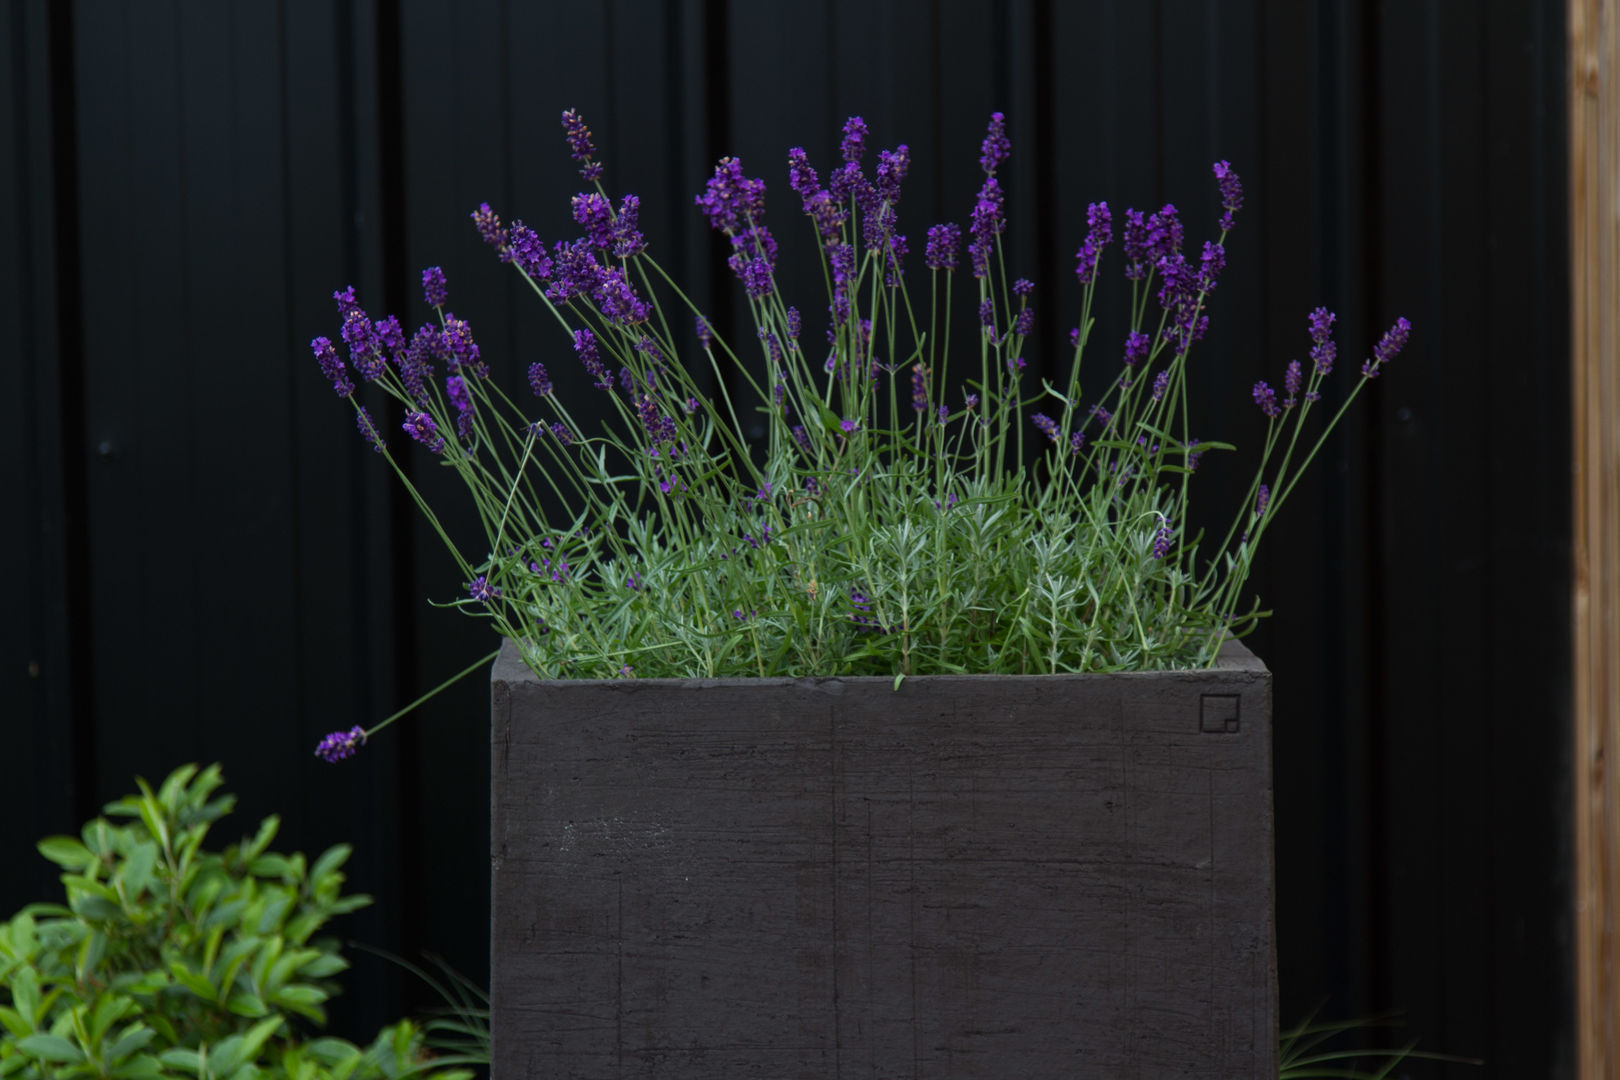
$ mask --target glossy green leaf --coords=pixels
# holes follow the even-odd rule
[[[168,970],[175,979],[205,1001],[213,1001],[218,997],[217,990],[206,977],[191,971],[179,960],[170,962]]]
[[[246,863],[251,863],[259,857],[264,852],[279,830],[280,820],[277,815],[270,815],[263,820],[258,831],[255,836],[241,851],[239,857]]]
[[[159,854],[157,846],[149,841],[136,845],[117,873],[117,880],[122,883],[126,903],[132,903],[145,891],[151,882],[154,868]]]
[[[160,1061],[165,1065],[185,1071],[193,1075],[199,1074],[201,1070],[201,1057],[198,1051],[186,1048],[177,1047],[163,1052],[159,1056]]]
[[[95,861],[95,857],[85,845],[72,837],[62,836],[52,836],[41,841],[35,846],[44,857],[70,871],[82,871]]]
[[[81,1062],[85,1060],[82,1050],[70,1040],[59,1036],[46,1034],[35,1034],[19,1039],[16,1044],[19,1050],[37,1059],[54,1063],[71,1064]]]
[[[156,1036],[156,1032],[147,1025],[137,1022],[127,1028],[109,1048],[106,1053],[107,1060],[112,1063],[116,1063],[144,1048]]]
[[[298,974],[307,979],[321,979],[333,976],[349,968],[349,963],[342,957],[334,953],[320,953],[317,958],[304,963],[298,970]]]
[[[243,991],[231,995],[227,1003],[227,1009],[232,1013],[243,1017],[254,1018],[266,1016],[269,1011],[263,1000],[256,995],[249,992]]]
[[[349,844],[340,844],[327,849],[311,866],[308,877],[311,882],[317,885],[325,878],[345,864],[353,852]]]
[[[163,1075],[162,1062],[155,1056],[143,1054],[115,1067],[110,1074],[115,1080],[156,1080]]]

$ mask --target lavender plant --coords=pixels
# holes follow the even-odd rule
[[[1243,588],[1264,535],[1352,399],[1403,347],[1410,325],[1398,319],[1326,424],[1317,415],[1336,356],[1330,311],[1311,313],[1309,364],[1289,363],[1279,391],[1260,381],[1252,393],[1269,426],[1249,491],[1219,544],[1188,535],[1188,506],[1201,456],[1230,446],[1191,435],[1186,375],[1244,194],[1227,161],[1213,166],[1222,208],[1218,237],[1188,256],[1178,210],[1125,211],[1120,234],[1131,299],[1128,335],[1106,346],[1120,363],[1103,378],[1090,376],[1094,295],[1116,227],[1107,203],[1093,203],[1075,265],[1082,296],[1069,362],[1056,382],[1028,378],[1025,355],[1033,325],[1032,284],[1004,268],[1005,199],[997,174],[1011,152],[1002,113],[993,114],[979,155],[984,178],[966,227],[944,223],[927,229],[920,279],[898,219],[910,156],[904,144],[868,160],[866,124],[852,117],[824,179],[801,148],[788,152],[789,181],[817,244],[827,307],[808,318],[777,286],[778,245],[765,218],[765,183],[725,157],[694,201],[723,236],[757,337],[746,349],[725,340],[646,249],[636,195],[609,196],[586,123],[572,110],[562,115],[570,151],[590,188],[571,201],[577,237],[547,244],[523,221],[504,222],[486,203],[470,216],[481,235],[558,323],[564,348],[527,369],[529,394],[513,400],[492,377],[467,322],[450,311],[444,273],[424,272],[424,297],[439,317],[407,337],[395,316],[373,321],[349,289],[336,293],[348,363],[326,337],[312,342],[321,369],[449,548],[467,586],[456,606],[491,621],[541,677],[682,677],[1081,672],[1211,665],[1224,638],[1245,634],[1263,613],[1243,604]],[[404,434],[464,480],[488,543],[484,552],[461,551],[403,469],[393,441],[358,399],[352,372],[399,403]],[[546,363],[581,363],[610,421],[588,431],[556,391]],[[964,299],[978,311],[973,339],[951,341],[951,308]],[[322,743],[327,756],[351,751],[367,734],[358,730]],[[764,438],[748,440],[742,418],[764,415]]]

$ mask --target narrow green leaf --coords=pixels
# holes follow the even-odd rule
[[[287,876],[291,868],[288,858],[275,854],[260,856],[251,860],[248,865],[249,872],[255,876],[260,877],[281,878]]]
[[[95,861],[95,857],[85,845],[72,837],[62,836],[52,836],[40,841],[36,846],[44,857],[70,871],[82,871]]]
[[[147,842],[136,845],[118,871],[117,878],[123,885],[125,904],[133,903],[146,889],[150,883],[158,855],[157,845]]]
[[[340,844],[327,849],[310,868],[308,878],[317,888],[323,879],[346,863],[352,853],[352,845]]]
[[[263,1045],[281,1026],[284,1022],[280,1016],[274,1016],[255,1024],[243,1037],[243,1060],[250,1062],[256,1060]]]
[[[162,1063],[169,1066],[181,1069],[194,1075],[198,1075],[201,1070],[201,1057],[198,1051],[179,1047],[162,1052],[158,1057]]]
[[[125,1030],[106,1052],[107,1061],[115,1064],[142,1049],[155,1037],[156,1031],[144,1024],[137,1022]]]
[[[277,815],[270,815],[263,820],[257,833],[251,842],[247,843],[240,853],[241,860],[245,863],[251,863],[263,853],[279,830],[280,820]]]
[[[168,969],[175,979],[205,1001],[215,1001],[218,996],[217,990],[205,976],[190,971],[180,960],[173,960],[169,965]]]
[[[69,1064],[82,1062],[86,1059],[80,1048],[68,1039],[56,1035],[34,1034],[18,1040],[16,1044],[19,1050],[33,1058],[49,1062]]]
[[[0,1005],[0,1024],[16,1038],[22,1038],[34,1032],[36,1027],[31,1023],[25,1020],[22,1015],[15,1009]]]
[[[304,1053],[324,1064],[333,1065],[345,1060],[359,1057],[361,1053],[358,1047],[348,1041],[332,1037],[323,1037],[311,1041],[303,1046]]]
[[[234,1014],[250,1018],[256,1018],[266,1016],[269,1011],[263,1000],[254,994],[245,991],[230,995],[226,1008]]]
[[[156,1080],[163,1075],[162,1064],[157,1057],[142,1054],[125,1063],[114,1068],[110,1075],[116,1080]]]
[[[177,816],[182,808],[182,802],[186,786],[197,772],[198,766],[194,763],[188,763],[173,770],[163,782],[158,793],[157,798],[170,815]]]
[[[298,969],[298,973],[304,978],[313,979],[320,979],[330,977],[348,969],[350,965],[344,958],[334,953],[319,954],[319,958],[305,963]]]

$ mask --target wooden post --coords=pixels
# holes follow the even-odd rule
[[[1620,5],[1613,0],[1570,0],[1570,104],[1574,490],[1574,659],[1577,982],[1577,1032],[1581,1076],[1589,1079],[1620,1077],[1620,784],[1606,766],[1620,762]]]

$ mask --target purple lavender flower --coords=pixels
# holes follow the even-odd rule
[[[400,377],[408,398],[425,408],[429,400],[427,384],[433,378],[434,370],[429,359],[444,352],[440,331],[431,325],[423,325],[414,334],[409,345],[399,358],[398,367]]]
[[[341,334],[350,349],[350,362],[365,381],[374,381],[386,372],[386,360],[377,331],[377,324],[373,324],[359,308],[348,311]]]
[[[938,406],[936,414],[937,422],[942,425],[946,423],[949,417],[949,409],[947,405],[943,404]]]
[[[980,302],[978,311],[980,324],[987,336],[994,337],[996,333],[994,306],[991,298],[987,297]]]
[[[879,198],[884,202],[892,206],[898,203],[900,196],[900,188],[909,168],[909,148],[904,143],[892,150],[885,150],[880,152],[875,175],[874,187]]]
[[[960,228],[954,224],[946,223],[930,227],[927,232],[927,241],[925,251],[925,266],[931,270],[954,271],[958,264],[958,252],[960,244]]]
[[[840,147],[840,153],[844,161],[850,163],[858,163],[864,155],[866,138],[868,133],[867,125],[860,116],[852,116],[846,122],[843,128],[843,136]]]
[[[350,285],[341,290],[334,291],[332,295],[341,317],[346,318],[350,310],[358,309],[358,305],[356,300],[354,287]]]
[[[606,198],[600,194],[592,192],[576,194],[571,201],[572,213],[575,222],[582,227],[588,240],[599,250],[606,250],[611,247],[614,239],[612,209]]]
[[[981,147],[980,165],[985,174],[993,177],[998,167],[1010,154],[1011,145],[1005,131],[1005,117],[1000,111],[991,114],[986,136]]]
[[[978,404],[980,399],[978,394],[970,393],[964,398],[964,408],[967,412],[973,410]]]
[[[470,215],[484,241],[496,249],[503,261],[511,261],[511,251],[509,241],[509,234],[506,228],[502,226],[499,218],[487,203],[480,203],[479,209]]]
[[[424,412],[409,412],[402,427],[413,440],[423,445],[432,453],[441,453],[444,448],[444,439],[438,434],[436,425],[431,416]]]
[[[562,112],[561,123],[565,130],[573,159],[582,163],[579,171],[582,178],[588,181],[593,181],[599,178],[602,168],[601,164],[591,161],[595,153],[590,130],[578,113],[572,109]]]
[[[1099,403],[1094,405],[1090,411],[1090,416],[1097,419],[1105,427],[1110,424],[1113,418],[1112,413]]]
[[[847,418],[840,421],[840,429],[846,434],[852,434],[861,427],[859,419]]]
[[[1167,519],[1163,519],[1152,543],[1151,556],[1156,560],[1162,560],[1169,552],[1173,531]]]
[[[593,378],[595,388],[605,390],[612,389],[612,378],[609,370],[599,357],[596,340],[592,331],[588,329],[581,329],[573,332],[573,346],[583,365]]]
[[[972,217],[970,229],[971,238],[968,246],[975,278],[985,278],[989,272],[989,260],[994,248],[995,238],[1005,230],[1005,219],[1002,212],[1003,196],[995,177],[989,176],[979,193]]]
[[[424,270],[422,274],[422,281],[425,302],[431,307],[442,307],[447,301],[447,284],[445,275],[441,267],[431,267]]]
[[[1087,216],[1089,231],[1086,239],[1076,254],[1076,274],[1082,286],[1091,286],[1095,281],[1102,252],[1112,237],[1111,214],[1106,202],[1088,204]]]
[[[929,375],[927,367],[920,362],[912,366],[912,401],[914,410],[920,414],[929,410]]]
[[[627,194],[621,198],[620,208],[613,222],[613,239],[611,251],[616,258],[626,259],[639,255],[645,248],[646,244],[644,236],[639,230],[639,209],[640,201],[638,196]]]
[[[366,733],[360,726],[354,726],[347,732],[333,732],[324,737],[315,749],[315,755],[330,763],[335,763],[353,756],[359,746],[366,742]]]
[[[1086,438],[1084,432],[1076,431],[1071,434],[1070,440],[1071,448],[1071,454],[1079,454],[1085,443]]]
[[[353,395],[355,387],[347,373],[346,366],[330,340],[322,335],[311,340],[311,347],[320,367],[322,373],[332,384],[338,396],[347,398]]]
[[[543,364],[539,362],[533,362],[528,369],[528,380],[534,394],[538,397],[545,397],[551,394],[553,390],[553,385]]]
[[[1147,358],[1151,344],[1151,338],[1146,334],[1133,330],[1128,334],[1125,346],[1124,359],[1125,366],[1134,367]]]
[[[810,456],[813,452],[809,437],[803,425],[794,425],[791,430],[791,434],[795,443],[806,456]]]
[[[1126,261],[1126,278],[1137,282],[1145,278],[1151,261],[1152,249],[1147,225],[1143,214],[1140,210],[1128,209],[1123,234],[1123,245]]]
[[[786,312],[786,328],[790,351],[796,350],[802,326],[801,316],[796,307],[789,306]]]
[[[446,391],[450,401],[457,411],[456,430],[459,437],[466,438],[472,430],[475,415],[474,406],[466,388],[463,377],[456,375],[446,377]]]
[[[366,408],[362,406],[358,408],[356,418],[358,430],[378,454],[384,452],[384,445],[380,434]]]
[[[478,378],[488,378],[489,368],[481,361],[479,348],[473,339],[470,324],[446,312],[441,338],[444,347],[448,354],[447,367],[452,372],[464,372]]]
[[[1047,415],[1040,413],[1035,413],[1031,418],[1033,424],[1054,443],[1060,441],[1060,434],[1057,423]]]
[[[1253,389],[1253,399],[1264,415],[1271,419],[1281,415],[1281,409],[1278,405],[1275,392],[1265,381],[1261,380],[1256,382]]]
[[[1402,350],[1409,339],[1410,331],[1410,322],[1404,317],[1399,317],[1396,322],[1383,336],[1374,350],[1374,358],[1364,363],[1361,371],[1366,378],[1376,378],[1382,365],[1390,360]]]
[[[711,347],[713,339],[713,331],[708,321],[704,316],[698,315],[695,319],[695,333],[702,347],[706,349]]]
[[[544,243],[535,233],[520,221],[514,221],[510,231],[511,262],[532,279],[547,279],[551,275],[552,263]]]
[[[1009,373],[1015,383],[1027,366],[1024,358],[1020,355],[1009,357],[1006,362],[1006,366]]]
[[[1266,512],[1269,503],[1270,493],[1269,485],[1263,484],[1259,485],[1256,498],[1255,513],[1256,516],[1263,516]]]
[[[1015,320],[1013,332],[1016,336],[1026,337],[1033,331],[1034,312],[1032,308],[1026,307],[1019,312]]]
[[[761,257],[747,261],[740,275],[748,296],[759,299],[769,296],[774,290],[774,282],[771,265]]]
[[[484,576],[478,576],[468,586],[469,596],[473,599],[487,604],[496,599],[501,598],[501,589],[490,584]]]
[[[1163,397],[1168,387],[1169,379],[1169,372],[1167,368],[1166,370],[1161,370],[1155,378],[1153,383],[1151,396],[1153,401],[1160,401]]]
[[[1218,276],[1225,266],[1225,251],[1221,245],[1206,241],[1202,252],[1197,286],[1198,290],[1206,293],[1214,289]]]
[[[559,242],[552,248],[551,282],[544,295],[555,304],[568,303],[577,296],[591,294],[597,290],[601,267],[594,257],[589,241],[581,239],[573,242]]]
[[[1285,408],[1291,408],[1296,404],[1297,396],[1303,383],[1303,377],[1302,366],[1298,360],[1292,360],[1286,367],[1284,382],[1284,387],[1287,397],[1283,403]]]
[[[571,445],[573,441],[573,435],[563,423],[559,422],[555,422],[550,425],[550,432],[564,448]]]
[[[1324,377],[1330,374],[1336,358],[1336,344],[1332,341],[1331,334],[1336,315],[1325,307],[1317,307],[1309,317],[1310,333],[1313,343],[1310,356],[1317,374]]]
[[[763,215],[765,187],[763,180],[744,177],[740,160],[725,156],[718,164],[702,195],[696,197],[695,202],[709,220],[711,227],[726,234],[736,234],[746,229]]]
[[[807,212],[810,200],[820,188],[819,180],[815,169],[809,164],[807,154],[801,146],[789,149],[789,178],[790,186],[804,201]]]
[[[652,311],[651,305],[639,297],[627,279],[621,266],[599,268],[596,287],[591,296],[597,304],[602,314],[611,321],[626,326],[638,325],[648,320]]]
[[[1224,212],[1219,221],[1219,226],[1223,232],[1230,231],[1234,224],[1234,215],[1242,206],[1243,196],[1241,182],[1226,160],[1214,163],[1213,172],[1217,179],[1221,194]]]

